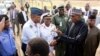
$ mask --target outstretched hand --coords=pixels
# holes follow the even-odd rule
[[[55,46],[57,43],[56,39],[55,41],[54,39],[50,44],[50,46]]]
[[[56,34],[57,32],[59,36],[63,35],[62,30],[61,32],[58,28],[56,31]]]

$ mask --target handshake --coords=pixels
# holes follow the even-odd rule
[[[51,31],[58,33],[57,34],[59,35],[57,36],[62,36],[63,35],[62,30],[61,32],[58,28],[54,30]]]
[[[57,45],[58,41],[57,40],[59,39],[53,39],[50,44],[50,46],[54,46]],[[63,35],[62,31],[61,31],[58,29],[52,31],[55,32],[59,35],[57,36],[62,36]]]

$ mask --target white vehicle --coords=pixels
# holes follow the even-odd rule
[[[0,3],[0,14],[7,14],[7,10],[4,4]]]
[[[6,8],[9,8],[12,4],[13,1],[9,0],[5,0],[3,3],[5,4]]]

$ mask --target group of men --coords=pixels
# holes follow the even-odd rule
[[[65,7],[62,5],[57,8],[58,12],[53,15],[48,14],[50,13],[44,13],[42,16],[43,11],[43,10],[36,8],[31,8],[31,18],[28,22],[27,21],[23,27],[22,36],[22,48],[23,52],[27,51],[26,48],[27,45],[30,40],[35,38],[38,37],[45,39],[48,42],[50,51],[49,53],[49,56],[55,56],[53,55],[58,56],[95,56],[96,50],[98,47],[100,39],[100,29],[97,28],[95,24],[96,20],[97,10],[94,10],[90,12],[89,12],[85,14],[89,14],[87,15],[84,14],[86,13],[83,13],[81,9],[73,8],[72,7],[71,11],[68,3],[66,7],[67,9],[65,14]],[[85,10],[86,8],[86,12],[89,10],[89,4],[87,4]],[[40,18],[41,14],[42,15],[41,20]],[[55,55],[53,51],[53,50],[55,50]],[[69,14],[66,12],[70,11]],[[87,18],[85,17],[83,16],[87,16]],[[38,48],[40,48],[39,46]]]
[[[17,26],[17,35],[19,35],[20,31],[20,26],[19,26],[21,23],[21,29],[27,20],[28,22],[28,14],[29,4],[27,3],[25,4],[26,10],[27,8],[27,12],[24,7],[24,6],[21,6],[20,10],[17,9],[15,4],[13,3],[8,9],[8,13],[7,14],[10,19],[11,25],[12,29],[13,27],[14,35],[16,35],[15,32],[15,26]]]
[[[56,8],[53,9],[52,13],[54,14],[50,15],[49,11],[45,11],[46,13],[41,9],[34,7],[30,8],[31,12],[30,17],[30,19],[28,20],[25,12],[23,7],[21,7],[22,12],[18,13],[19,22],[23,23],[22,24],[22,38],[21,36],[22,42],[22,49],[24,53],[25,56],[95,56],[96,51],[98,47],[100,39],[100,29],[97,28],[96,25],[100,24],[100,22],[99,22],[96,24],[95,24],[97,20],[96,21],[97,15],[97,10],[95,9],[92,11],[90,11],[90,7],[89,4],[86,4],[85,8],[85,12],[84,12],[80,9],[75,8],[71,8],[71,5],[68,3],[64,8],[64,5],[61,5]],[[16,56],[16,49],[15,45],[13,32],[14,30],[12,31],[11,27],[9,27],[9,18],[5,15],[1,15],[0,18],[0,25],[1,23],[0,32],[0,56]],[[15,14],[17,14],[16,9],[14,11],[15,6],[12,6],[11,12],[12,16],[10,15],[12,24],[14,24],[16,20],[14,19],[17,18]],[[6,46],[9,46],[9,48],[6,48]],[[55,54],[54,52],[55,49]],[[98,20],[100,20],[99,18]],[[25,21],[22,21],[23,20]],[[5,23],[2,23],[3,22]]]

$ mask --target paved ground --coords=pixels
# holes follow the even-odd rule
[[[100,43],[96,53],[96,56],[100,56]]]
[[[18,56],[23,56],[23,53],[21,47],[21,30],[19,35],[18,37],[16,33],[15,37],[16,47],[17,48]]]

